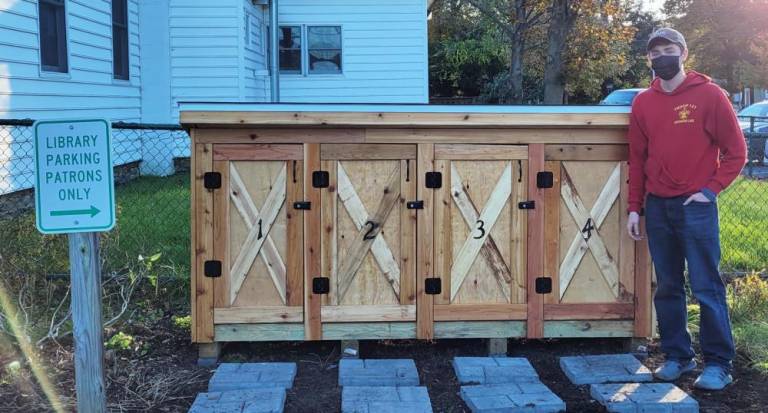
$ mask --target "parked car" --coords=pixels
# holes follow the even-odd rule
[[[630,106],[637,94],[646,89],[640,88],[633,88],[631,89],[619,89],[614,91],[607,95],[604,99],[600,101],[599,105],[623,105]]]
[[[738,112],[739,123],[743,131],[747,132],[749,131],[763,133],[768,133],[768,100],[756,103],[755,103],[745,108]],[[752,118],[754,118],[754,127],[752,124]]]

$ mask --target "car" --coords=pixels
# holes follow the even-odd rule
[[[634,99],[637,95],[645,89],[641,88],[632,88],[630,89],[619,89],[614,91],[607,95],[604,99],[599,102],[600,105],[618,105],[631,106]]]
[[[768,100],[756,103],[755,103],[739,111],[737,115],[739,119],[740,126],[744,132],[749,132],[768,133]]]

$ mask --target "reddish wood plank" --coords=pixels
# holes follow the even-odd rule
[[[560,235],[560,208],[561,198],[560,191],[561,179],[560,174],[561,162],[557,161],[545,161],[545,170],[553,172],[553,188],[544,190],[544,217],[545,223],[544,231],[545,235],[544,256],[544,274],[552,278],[552,293],[545,296],[545,303],[550,304],[554,304],[559,303],[560,299],[559,287],[560,253],[559,247]]]
[[[544,144],[530,144],[529,150],[528,199],[536,203],[536,208],[528,210],[527,243],[527,288],[528,292],[527,301],[528,305],[527,338],[543,338],[543,296],[535,291],[535,279],[543,276],[544,264],[544,191],[553,189],[538,189],[537,184],[537,172],[544,170]]]
[[[317,295],[312,292],[312,279],[321,275],[321,190],[308,185],[304,185],[304,199],[312,204],[312,208],[304,213],[304,258],[305,280],[304,296],[305,314],[304,319],[306,340],[322,340],[321,311],[322,295]],[[304,182],[312,183],[312,172],[320,169],[320,144],[304,144]]]
[[[641,216],[640,225],[640,233],[644,235],[644,239],[635,242],[635,314],[634,333],[636,337],[650,337],[652,334],[652,293],[651,289],[652,269],[652,264],[648,246],[645,222],[645,218]]]
[[[194,224],[193,228],[194,236],[194,265],[196,269],[193,276],[193,314],[192,325],[197,331],[193,336],[195,341],[199,343],[208,343],[214,341],[213,315],[214,297],[213,280],[209,277],[205,277],[203,269],[206,260],[212,260],[214,255],[213,244],[214,231],[213,224],[213,190],[208,190],[203,187],[203,173],[212,171],[212,144],[196,144],[194,148],[195,166],[192,185]]]
[[[419,247],[417,263],[417,281],[416,292],[417,314],[417,338],[434,339],[434,296],[425,293],[425,279],[434,276],[434,218],[434,190],[427,188],[422,180],[426,172],[434,171],[434,144],[419,144],[417,152],[417,172],[419,179],[417,189],[417,198],[424,201],[424,209],[419,211],[417,221],[417,243]]]

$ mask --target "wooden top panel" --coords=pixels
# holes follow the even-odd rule
[[[480,105],[376,104],[291,104],[269,103],[191,103],[180,103],[180,120],[183,125],[196,128],[213,127],[242,128],[247,127],[356,127],[367,128],[374,127],[457,128],[624,128],[628,125],[629,106],[532,106],[510,105]]]

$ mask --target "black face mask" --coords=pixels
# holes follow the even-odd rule
[[[669,80],[675,77],[681,71],[680,62],[680,56],[673,56],[664,55],[655,58],[651,60],[653,72],[663,80]]]

